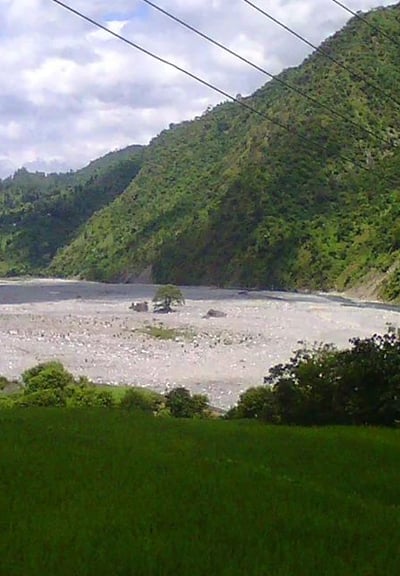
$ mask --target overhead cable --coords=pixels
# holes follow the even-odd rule
[[[359,129],[390,146],[393,147],[393,142],[382,136],[370,129],[360,124],[345,114],[331,107],[303,91],[296,86],[284,80],[279,76],[275,75],[219,42],[156,4],[150,0],[141,0],[145,3],[174,21],[188,29],[199,36],[260,72],[272,79],[316,105],[325,110],[332,116],[333,115],[351,124],[355,127]]]
[[[391,94],[382,89],[379,85],[369,79],[364,74],[354,70],[355,69],[342,62],[333,56],[328,52],[322,48],[317,46],[300,34],[255,4],[250,0],[242,0],[247,4],[267,18],[288,32],[319,53],[323,55],[338,66],[345,70],[358,80],[363,82],[366,85],[378,92],[388,100],[390,100],[400,107],[400,101]]]
[[[82,19],[88,22],[94,26],[106,32],[134,48],[160,62],[171,67],[202,84],[251,112],[256,114],[261,117],[283,129],[295,135],[308,144],[312,144],[318,149],[327,151],[329,147],[322,145],[316,140],[306,135],[302,134],[295,128],[276,119],[271,117],[243,101],[243,99],[235,97],[205,80],[178,65],[155,54],[123,36],[112,30],[106,26],[59,0],[50,0]],[[338,157],[368,172],[373,173],[372,170],[356,160],[339,153]]]
[[[390,41],[398,47],[400,47],[400,41],[393,36],[389,34],[381,27],[376,25],[371,22],[364,16],[360,13],[354,11],[348,7],[338,0],[331,0],[331,1],[356,18],[361,21],[368,25],[371,29],[378,33]]]

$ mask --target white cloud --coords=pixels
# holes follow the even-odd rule
[[[107,151],[133,143],[144,143],[171,123],[190,118],[219,101],[221,97],[170,68],[135,50],[63,9],[50,0],[0,0],[0,23],[2,34],[0,38],[0,177],[7,175],[22,165],[45,170],[76,168]],[[199,75],[233,94],[249,94],[268,80],[265,76],[204,41],[146,5],[142,0],[64,0],[74,8],[107,25],[115,32]],[[274,74],[285,67],[299,64],[309,51],[307,47],[240,0],[153,0],[158,4]],[[256,4],[317,44],[345,23],[350,16],[330,0],[253,0]],[[354,10],[365,10],[379,5],[376,0],[347,0],[347,5]]]

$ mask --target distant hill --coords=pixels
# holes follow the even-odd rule
[[[130,281],[143,275],[158,282],[252,286],[281,289],[341,290],[368,284],[375,295],[394,300],[400,296],[400,106],[395,102],[400,84],[400,48],[355,17],[340,31],[323,43],[322,48],[347,68],[339,67],[320,53],[314,53],[300,66],[283,72],[279,77],[326,105],[353,119],[352,123],[331,115],[324,109],[275,81],[270,82],[243,101],[273,119],[275,124],[233,102],[221,104],[193,121],[171,126],[152,141],[142,154],[140,170],[124,192],[91,216],[77,235],[75,227],[72,241],[57,252],[46,273],[65,276],[73,275],[106,281]],[[365,15],[369,22],[395,37],[400,37],[400,4],[375,10]],[[362,75],[393,97],[388,98],[362,80]],[[356,69],[359,76],[354,79],[347,69]],[[276,124],[289,125],[289,132]],[[376,136],[368,134],[362,127],[372,131]]]
[[[72,240],[82,226],[95,212],[111,202],[125,189],[140,169],[143,149],[141,146],[131,146],[123,150],[110,153],[78,171],[61,174],[30,173],[25,169],[19,170],[11,177],[0,182],[0,272],[4,275],[39,273],[43,271],[50,262],[57,250]]]

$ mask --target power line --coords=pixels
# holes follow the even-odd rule
[[[360,124],[341,112],[321,102],[292,84],[273,74],[214,39],[161,7],[150,0],[141,0],[145,3],[174,21],[221,49],[245,63],[294,92],[295,92],[314,104],[325,110],[330,114],[342,119],[368,134],[390,146],[394,147],[392,142],[368,128]]]
[[[316,140],[298,132],[298,130],[271,117],[230,94],[178,65],[167,60],[155,54],[114,31],[88,16],[59,0],[50,0],[77,16],[134,48],[160,62],[171,67],[211,89],[243,107],[251,112],[256,114],[283,129],[298,136],[298,138],[321,149],[327,151],[327,146],[323,146]],[[337,157],[349,162],[367,172],[373,173],[369,168],[357,161],[342,154],[337,154]],[[392,184],[397,186],[398,182]]]
[[[393,101],[396,105],[400,107],[400,100],[398,100],[384,90],[377,84],[371,81],[363,74],[356,71],[349,66],[343,63],[334,57],[324,49],[315,45],[300,34],[249,0],[242,0],[247,4],[273,22],[297,38],[310,47],[318,52],[337,65],[351,74],[355,78],[372,88],[384,96],[388,100]]]
[[[389,40],[398,47],[400,47],[400,42],[396,38],[389,34],[379,26],[373,24],[365,17],[359,13],[354,11],[346,6],[338,0],[330,0],[333,2],[344,10],[369,26],[371,29],[380,34],[384,37]]]

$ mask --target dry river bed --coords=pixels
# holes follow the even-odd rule
[[[183,289],[187,303],[169,315],[131,311],[129,306],[136,295],[150,299],[156,287],[113,288],[91,283],[36,280],[15,282],[0,281],[0,374],[17,379],[25,369],[45,360],[58,359],[77,376],[84,375],[99,383],[138,385],[162,391],[180,384],[197,393],[206,393],[214,406],[226,408],[234,404],[241,392],[250,386],[261,384],[270,367],[289,358],[300,342],[330,342],[346,347],[351,336],[368,336],[386,331],[388,325],[400,326],[399,311],[347,306],[322,296],[303,297],[276,293],[252,293],[240,295],[236,292],[207,289]],[[146,333],[153,326],[175,329],[170,340],[160,340]],[[204,318],[210,307],[226,313],[226,318]]]

